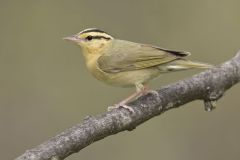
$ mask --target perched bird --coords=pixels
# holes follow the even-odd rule
[[[114,86],[127,87],[136,87],[136,92],[131,96],[112,107],[109,107],[109,109],[123,107],[133,112],[132,108],[126,105],[130,101],[141,95],[148,93],[148,91],[145,85],[147,82],[161,74],[174,71],[177,71],[194,68],[209,68],[212,66],[205,63],[195,62],[185,59],[191,53],[182,51],[175,51],[162,48],[155,46],[144,44],[137,43],[113,38],[112,36],[101,30],[96,28],[90,28],[84,30],[80,32],[75,35],[68,37],[63,38],[65,39],[74,42],[81,47],[83,55],[85,59],[86,65],[88,69],[93,75],[97,79],[106,83]]]

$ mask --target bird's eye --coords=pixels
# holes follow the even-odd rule
[[[93,39],[93,37],[89,35],[90,36],[88,36],[85,38],[89,41]]]

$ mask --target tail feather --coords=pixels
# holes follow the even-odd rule
[[[212,68],[213,66],[213,65],[205,63],[200,62],[196,62],[188,60],[183,59],[179,59],[174,61],[173,61],[163,66],[159,66],[159,69],[162,71],[174,71],[183,70],[197,68]]]

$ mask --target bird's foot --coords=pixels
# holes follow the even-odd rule
[[[142,95],[145,96],[143,95],[151,94],[157,97],[159,96],[159,93],[155,90],[145,90]]]
[[[113,106],[109,106],[107,110],[110,111],[114,109],[123,108],[128,110],[129,112],[134,113],[134,112],[133,108],[125,104],[117,104]]]

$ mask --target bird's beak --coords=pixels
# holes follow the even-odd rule
[[[83,39],[76,37],[78,36],[73,35],[73,36],[64,37],[63,40],[65,40],[75,42],[81,42],[82,40]]]

